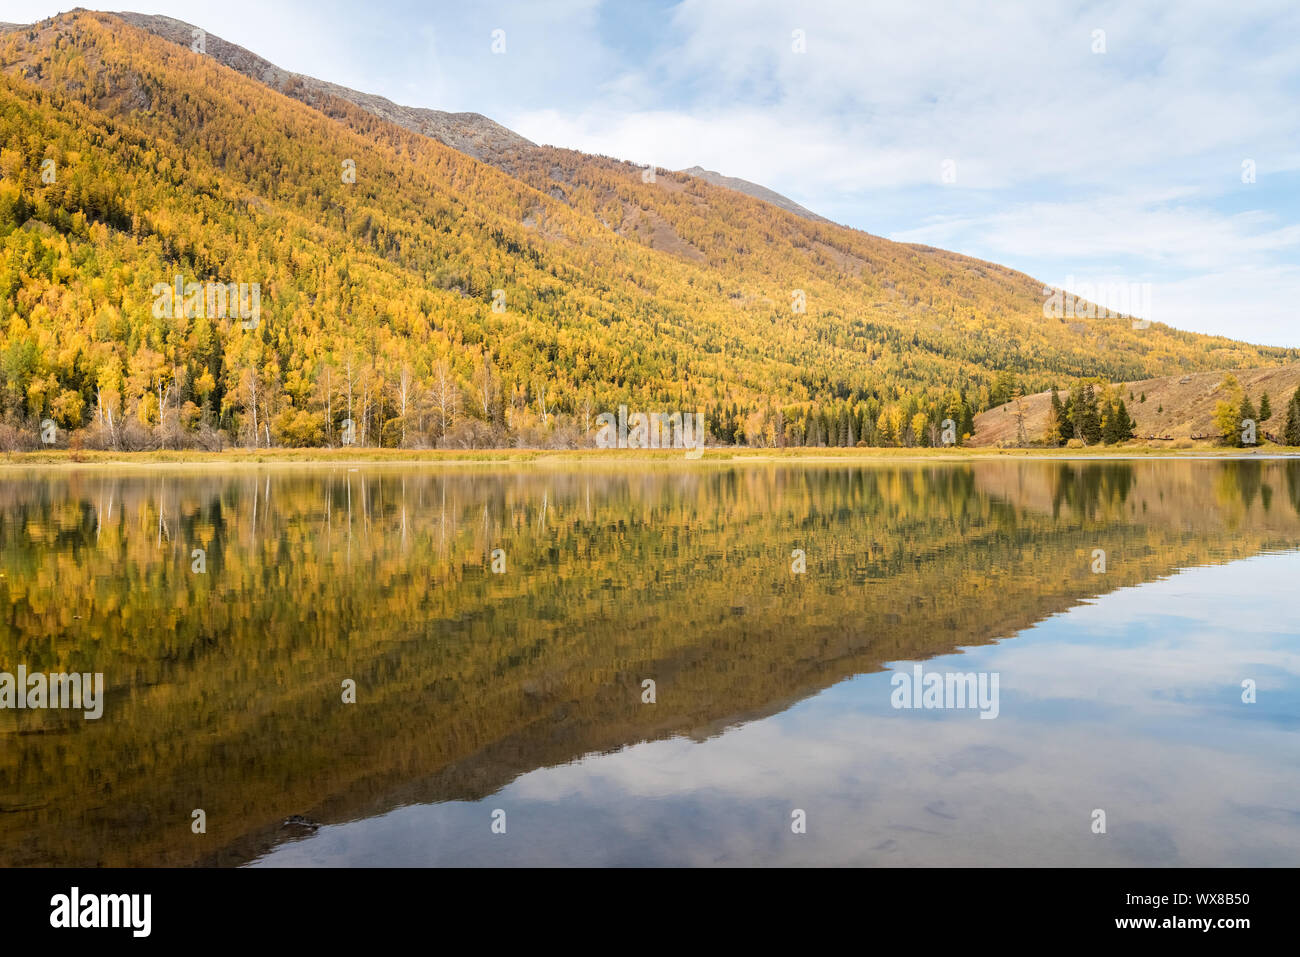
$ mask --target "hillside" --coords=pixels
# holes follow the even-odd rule
[[[950,414],[965,419],[1023,388],[1031,392],[1093,374],[1119,380],[1300,361],[1300,354],[1111,318],[1069,323],[1043,319],[1041,283],[1013,270],[928,247],[904,245],[800,215],[692,175],[661,171],[648,183],[634,164],[530,143],[478,115],[413,110],[285,72],[208,34],[205,55],[111,15],[82,11],[0,34],[0,446],[23,447],[47,418],[78,441],[115,447],[339,444],[350,419],[359,445],[578,444],[589,440],[592,415],[623,403],[648,411],[704,409],[715,441],[760,444],[907,444],[929,441],[936,423]],[[157,287],[181,283],[243,283],[261,290],[256,323],[194,307],[159,316]]]
[[[1227,400],[1226,371],[1154,378],[1114,384],[1136,424],[1137,439],[1177,442],[1216,434],[1214,415],[1217,402]],[[1232,370],[1234,376],[1256,407],[1265,392],[1270,398],[1274,414],[1259,426],[1261,431],[1281,436],[1287,403],[1300,387],[1300,364],[1278,367]],[[1018,430],[1014,402],[1009,402],[976,416],[976,433],[970,445],[992,447],[1015,444]],[[1024,397],[1025,430],[1031,441],[1037,441],[1048,428],[1051,412],[1050,391]],[[1214,442],[1202,437],[1196,441]]]

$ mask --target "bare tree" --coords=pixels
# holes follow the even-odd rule
[[[408,408],[411,395],[412,383],[412,372],[409,365],[403,365],[400,374],[398,383],[400,427],[400,447],[406,447],[407,435],[406,431]]]
[[[492,424],[492,409],[495,401],[496,389],[491,363],[490,351],[485,349],[483,353],[482,362],[475,375],[476,394],[482,408],[484,420],[490,425]]]
[[[443,441],[449,429],[454,423],[458,402],[458,389],[452,377],[446,360],[439,360],[434,371],[434,380],[432,397],[434,406],[437,412],[439,429],[438,438],[439,444]]]
[[[119,440],[111,403],[106,402],[101,388],[96,386],[96,398],[101,430],[106,429],[112,446],[115,450],[119,448]]]
[[[257,413],[258,402],[261,389],[261,385],[256,367],[251,365],[245,368],[241,378],[241,391],[246,397],[245,410],[251,413],[252,419],[251,426],[252,446],[257,448],[259,431]]]
[[[544,380],[540,386],[535,386],[540,417],[543,427],[546,427],[549,421],[549,414],[546,403],[546,384]]]
[[[353,358],[351,349],[349,349],[347,360],[346,372],[347,394],[347,419],[353,430],[355,430],[355,421],[353,417]]]
[[[368,373],[364,373],[361,383],[362,389],[360,433],[359,445],[366,446],[370,409],[370,378]]]

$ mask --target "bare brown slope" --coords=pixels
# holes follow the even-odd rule
[[[1227,396],[1224,384],[1229,371],[1216,371],[1142,380],[1122,384],[1121,397],[1136,425],[1137,439],[1160,442],[1184,440],[1215,433],[1214,416],[1216,404]],[[1269,394],[1273,412],[1271,418],[1262,423],[1262,431],[1280,436],[1287,402],[1300,386],[1300,364],[1231,371],[1257,408],[1263,393]],[[969,444],[984,447],[1014,446],[1017,438],[1016,402],[1011,402],[975,416],[976,434]],[[1051,407],[1049,391],[1024,397],[1025,431],[1030,442],[1040,441],[1048,427]],[[1069,390],[1061,390],[1062,399]]]

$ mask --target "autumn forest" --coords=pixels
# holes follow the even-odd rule
[[[1000,266],[805,218],[689,175],[549,147],[517,146],[492,165],[393,124],[341,98],[299,102],[206,56],[106,14],[80,12],[0,33],[0,445],[11,450],[48,446],[118,450],[351,445],[388,448],[577,447],[591,444],[596,416],[625,404],[651,412],[704,411],[711,443],[758,446],[937,445],[944,419],[966,440],[978,413],[1016,397],[1091,381],[1121,382],[1177,373],[1295,363],[1300,354],[1106,316],[1081,322],[1044,318],[1042,283]]]

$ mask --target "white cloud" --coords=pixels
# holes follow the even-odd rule
[[[1300,295],[1300,225],[1281,222],[1276,214],[1256,211],[1227,215],[1191,202],[1193,191],[1172,189],[1160,194],[1129,192],[1087,202],[1023,204],[989,215],[945,218],[914,229],[891,234],[891,239],[957,249],[995,261],[1034,260],[1029,270],[1047,283],[1077,290],[1082,282],[1098,287],[1151,283],[1152,314],[1146,317],[1194,331],[1215,332],[1263,344],[1294,345],[1300,337],[1300,326],[1290,308]],[[1120,306],[1100,296],[1101,305]]]
[[[1187,328],[1288,345],[1300,338],[1282,318],[1297,289],[1299,211],[1273,191],[1239,194],[1241,160],[1254,159],[1261,179],[1296,167],[1294,101],[1300,76],[1300,9],[1280,3],[1180,5],[1176,12],[1105,3],[1084,9],[1038,4],[956,9],[943,3],[847,7],[841,4],[686,0],[673,11],[674,46],[624,71],[581,110],[519,112],[511,121],[531,138],[675,168],[698,164],[769,186],[831,218],[894,238],[943,246],[1005,263],[1052,282],[1090,273],[1151,282],[1161,290],[1161,318]],[[948,158],[956,164],[957,184],[940,185],[940,164]],[[805,30],[807,53],[790,51],[790,30]],[[1106,54],[1092,54],[1093,29],[1106,31]]]

